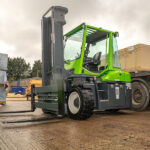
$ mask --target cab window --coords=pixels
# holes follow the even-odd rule
[[[80,30],[74,34],[70,36],[70,37],[66,39],[65,43],[64,52],[64,59],[65,61],[70,60],[70,61],[80,58],[81,54],[82,44],[83,36],[83,32],[84,30],[82,29]]]

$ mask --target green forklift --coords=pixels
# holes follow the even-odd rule
[[[41,108],[44,113],[54,114],[53,117],[46,118],[48,119],[62,118],[66,115],[73,119],[78,120],[83,120],[88,119],[92,115],[94,110],[107,111],[113,112],[117,111],[121,109],[131,109],[131,78],[129,73],[121,71],[116,38],[118,37],[118,32],[114,32],[97,27],[94,27],[83,23],[63,36],[63,27],[66,23],[65,19],[65,15],[68,11],[68,9],[60,6],[53,6],[43,15],[42,20],[42,87],[37,87],[35,88],[32,84],[31,91],[31,110],[27,111],[5,112],[0,113],[14,113],[33,112],[37,108]],[[23,120],[17,122],[24,122],[33,120]],[[38,102],[35,101],[35,96],[38,96]],[[42,118],[34,120],[36,121],[45,120]],[[10,121],[9,123],[14,123],[18,121]],[[49,12],[52,14],[48,16]]]
[[[69,72],[67,83],[69,79],[68,91],[67,89],[68,94],[66,102],[67,102],[69,116],[74,119],[85,119],[91,116],[93,109],[100,110],[105,110],[114,112],[120,109],[131,108],[131,83],[130,85],[131,79],[129,73],[120,70],[120,62],[118,52],[117,42],[116,37],[118,36],[118,32],[114,32],[100,28],[94,27],[83,23],[65,35],[64,61],[65,62],[64,66],[65,70]]]

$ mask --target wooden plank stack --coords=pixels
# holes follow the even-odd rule
[[[128,72],[133,72],[137,73],[139,72],[150,71],[150,45],[142,44],[137,44],[133,46],[132,46],[119,50],[120,61],[121,65],[121,69]]]

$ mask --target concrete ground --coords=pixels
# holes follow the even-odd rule
[[[110,149],[113,150],[130,150],[134,149],[139,150],[150,150],[150,111],[141,112],[125,111],[120,111],[114,114],[101,112],[95,113],[92,117],[87,120],[83,121],[77,121],[66,118],[59,120],[47,121],[40,123],[27,123],[8,125],[0,123],[0,150],[106,150]],[[27,119],[41,117],[45,116],[39,108],[34,113],[18,114],[0,115],[0,122],[8,120]],[[24,101],[8,101],[5,106],[0,106],[0,111],[19,110],[26,109],[30,109],[30,102]]]

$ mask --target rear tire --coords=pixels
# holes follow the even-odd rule
[[[133,82],[132,85],[132,109],[136,111],[143,111],[149,104],[149,91],[145,84],[141,82]]]
[[[93,92],[91,90],[78,88],[73,88],[75,89],[72,89],[68,97],[67,108],[68,106],[68,116],[71,118],[75,120],[83,120],[87,119],[93,114],[94,104],[94,99]]]

